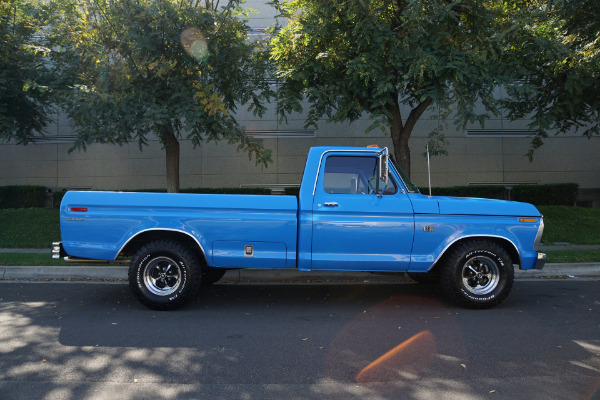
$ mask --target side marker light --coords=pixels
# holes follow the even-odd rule
[[[535,218],[519,218],[519,222],[526,223],[533,223],[537,222],[537,219]]]

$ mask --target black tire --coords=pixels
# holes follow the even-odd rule
[[[144,246],[134,255],[129,268],[129,285],[136,299],[149,308],[157,310],[172,310],[178,308],[195,295],[201,281],[201,268],[197,255],[186,246],[176,241],[153,241]]]
[[[223,268],[216,268],[205,266],[202,272],[202,286],[209,286],[217,282],[223,277],[227,270]]]
[[[511,258],[503,247],[493,241],[484,239],[466,241],[458,245],[445,257],[441,272],[441,281],[442,287],[447,296],[458,304],[464,307],[477,309],[490,308],[500,304],[509,294],[514,282],[514,268]]]
[[[428,272],[423,273],[409,272],[407,274],[411,279],[421,284],[438,284],[440,281],[440,274],[438,268]]]

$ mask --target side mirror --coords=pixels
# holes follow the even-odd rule
[[[387,147],[378,153],[379,157],[379,180],[377,190],[379,196],[381,196],[385,190],[388,184],[389,174],[389,155]],[[383,188],[379,188],[379,183],[383,183]]]

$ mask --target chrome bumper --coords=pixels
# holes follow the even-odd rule
[[[536,237],[534,241],[534,250],[538,250],[541,244],[541,241],[544,229],[544,224],[543,217],[540,218],[540,223]],[[537,259],[535,263],[534,268],[539,270],[543,269],[547,259],[547,254],[539,252],[537,254]]]
[[[59,259],[64,257],[67,256],[67,255],[62,245],[62,242],[53,242],[51,247],[52,253],[52,258],[55,259]]]
[[[534,264],[534,269],[539,269],[539,270],[543,269],[544,266],[547,260],[547,255],[544,253],[538,253],[537,259],[535,265]]]

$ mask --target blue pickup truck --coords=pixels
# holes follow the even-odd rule
[[[386,148],[316,147],[309,151],[298,197],[282,196],[146,193],[70,191],[65,194],[60,207],[61,241],[53,244],[53,258],[64,256],[71,260],[130,260],[129,284],[135,297],[143,304],[154,309],[175,309],[190,299],[200,287],[218,281],[228,269],[250,268],[271,269],[294,268],[305,271],[346,271],[405,272],[417,281],[439,281],[444,292],[455,302],[468,308],[487,308],[497,305],[507,297],[513,285],[515,265],[524,270],[543,268],[547,255],[537,252],[543,230],[543,218],[539,211],[531,204],[489,199],[434,197],[421,194],[389,156]]]

